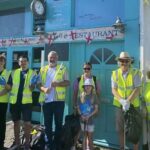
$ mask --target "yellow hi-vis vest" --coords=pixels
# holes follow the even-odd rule
[[[59,82],[63,81],[63,77],[65,72],[66,72],[66,67],[61,65],[57,65],[56,68],[56,70],[54,80],[58,82]],[[61,101],[65,100],[66,92],[66,87],[57,87],[55,88],[56,92],[56,100],[61,100]],[[40,71],[42,83],[42,85],[45,85],[46,81],[47,72],[49,68],[48,64],[47,66],[42,67]],[[40,92],[39,102],[44,102],[45,100],[45,94],[44,92]]]
[[[81,78],[79,82],[79,95],[83,92],[84,88],[83,90],[84,81],[84,77],[85,76],[81,75]],[[92,84],[94,88],[94,93],[96,93],[96,89],[93,77],[92,78]]]
[[[150,82],[147,82],[145,83],[143,89],[144,87],[143,91],[145,92],[143,92],[144,100],[146,104],[146,108],[148,113],[148,118],[150,121]]]
[[[25,77],[24,87],[23,91],[22,104],[27,104],[32,103],[32,92],[29,87],[30,86],[30,82],[31,78],[35,73],[33,70],[29,69]],[[21,68],[17,69],[16,69],[13,74],[12,76],[13,80],[13,84],[12,89],[10,95],[10,102],[11,104],[15,104],[17,102],[18,88],[19,90],[20,78]]]
[[[6,84],[10,75],[10,72],[5,69],[4,69],[1,75],[6,81]],[[1,96],[0,97],[0,103],[7,103],[8,101],[8,97],[9,99],[8,94],[7,92],[6,94],[5,94]],[[2,91],[5,87],[2,85],[0,85],[0,91]]]
[[[122,98],[127,99],[127,97],[131,94],[134,89],[134,85],[133,83],[134,77],[137,73],[141,74],[140,73],[137,69],[134,69],[130,68],[129,72],[126,79],[123,78],[121,69],[119,69],[115,71],[113,71],[112,76],[113,79],[116,84],[117,82],[118,87],[118,89],[117,87],[118,92]],[[134,106],[135,107],[139,107],[139,97],[135,98],[132,102],[132,103]],[[114,98],[113,105],[118,106],[116,107],[121,107],[120,103],[119,102],[115,96]]]

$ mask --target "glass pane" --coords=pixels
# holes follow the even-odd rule
[[[57,52],[59,57],[59,61],[68,61],[69,59],[69,44],[67,43],[56,43],[49,45],[50,44],[46,44],[45,49],[45,60],[47,60],[48,53],[51,51],[56,51]]]
[[[20,67],[19,66],[18,61],[19,57],[23,55],[28,56],[28,51],[17,51],[13,52],[13,64],[12,69],[16,69]]]
[[[1,11],[0,12],[0,36],[14,36],[23,35],[24,33],[24,26],[25,16],[25,12],[24,8],[18,8],[9,10]]]

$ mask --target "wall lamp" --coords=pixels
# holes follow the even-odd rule
[[[125,28],[126,24],[125,24],[121,21],[120,17],[117,17],[116,21],[112,26],[116,29],[117,29],[122,33],[126,32],[125,31]]]
[[[38,26],[37,25],[34,31],[34,34],[38,35],[42,35],[46,33],[45,32],[43,28],[44,27]]]

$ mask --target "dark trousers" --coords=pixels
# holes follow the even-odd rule
[[[6,117],[7,107],[7,103],[0,103],[0,150],[4,145],[5,136],[6,126]]]
[[[48,144],[50,145],[50,149],[53,149],[54,146],[56,149],[57,150],[59,150],[60,141],[59,136],[60,138],[60,134],[62,127],[63,120],[64,108],[64,101],[54,101],[56,102],[45,103],[43,106],[44,118],[45,130],[48,140]],[[53,121],[54,119],[54,124],[55,128],[54,137],[53,136]]]

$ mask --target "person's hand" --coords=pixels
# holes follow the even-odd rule
[[[46,94],[50,93],[51,89],[52,88],[44,88],[44,93]]]
[[[126,101],[123,107],[122,106],[123,110],[124,112],[125,110],[125,112],[129,110],[130,106],[130,103],[127,99]]]
[[[0,85],[6,86],[4,85],[6,85],[6,81],[5,78],[0,76]]]
[[[38,76],[37,75],[33,75],[30,81],[30,84],[35,84],[33,85],[37,84],[38,78]]]
[[[119,101],[122,106],[124,106],[126,104],[126,100],[124,99],[120,99]]]

